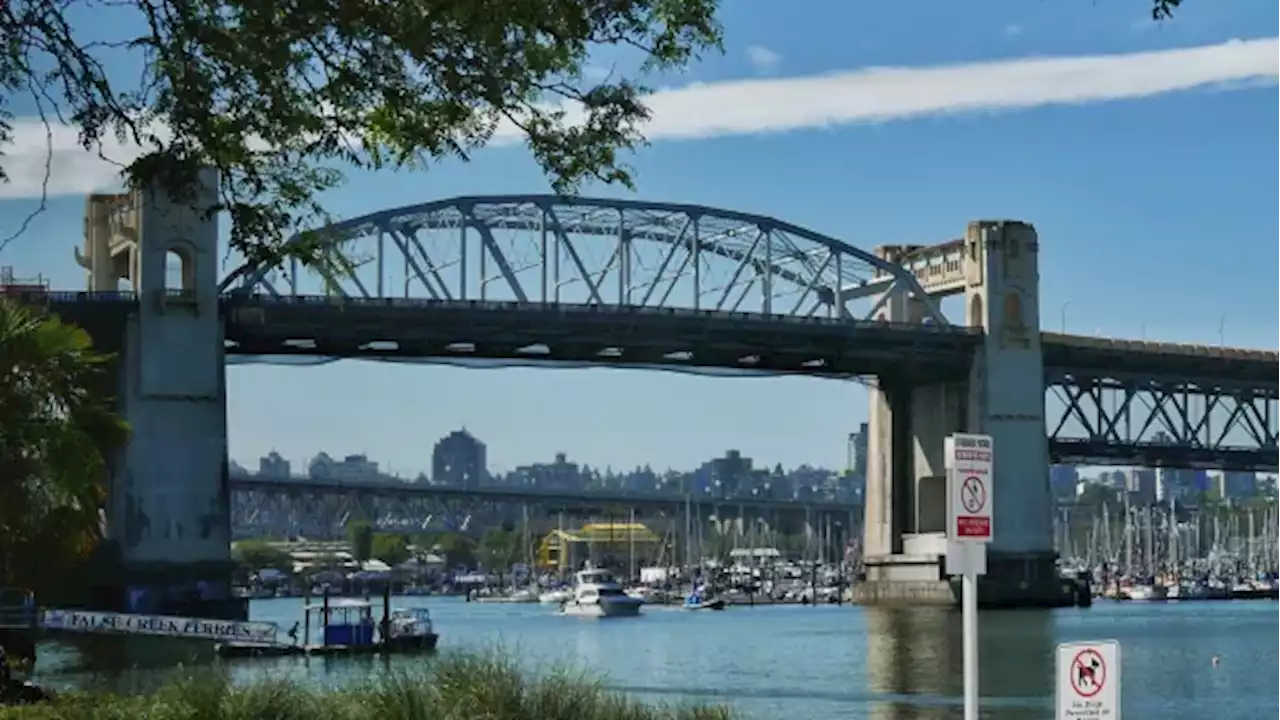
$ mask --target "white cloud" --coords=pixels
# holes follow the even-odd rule
[[[1014,23],[1005,25],[1004,30],[1004,35],[1007,37],[1015,37],[1022,34],[1024,29],[1021,25]]]
[[[802,77],[696,84],[657,92],[647,99],[654,116],[644,131],[651,140],[688,139],[776,132],[898,120],[954,113],[990,112],[1053,105],[1095,103],[1138,98],[1203,87],[1230,89],[1273,83],[1280,72],[1280,38],[1265,38],[1200,47],[1113,55],[1016,59],[942,66],[865,68],[848,72]],[[49,189],[51,195],[78,195],[119,185],[118,167],[82,150],[70,128],[55,128],[52,178]],[[45,163],[45,130],[32,119],[17,120],[15,141],[1,160],[13,181],[0,187],[0,198],[38,197]],[[105,149],[105,155],[123,163],[134,157],[136,150],[112,142]],[[494,141],[507,145],[520,139],[512,127],[504,127]]]
[[[746,49],[747,59],[758,74],[769,74],[777,70],[782,60],[782,56],[774,51],[762,46],[751,46]]]

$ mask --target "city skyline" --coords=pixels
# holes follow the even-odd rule
[[[361,451],[339,451],[335,449],[319,449],[314,452],[297,457],[288,457],[274,450],[256,458],[242,457],[232,457],[231,462],[243,469],[255,472],[262,461],[274,456],[287,463],[292,475],[302,475],[311,463],[323,456],[337,462],[349,459],[360,459],[376,466],[378,471],[388,476],[409,480],[421,475],[434,479],[431,454],[426,455],[421,467],[399,468],[382,463],[374,454]],[[747,451],[728,447],[704,458],[701,462],[724,457],[736,452],[756,462],[757,466],[771,468],[780,466],[789,471],[804,467],[839,473],[847,471],[844,465],[830,467],[809,463],[793,466],[775,462],[764,462]],[[558,460],[575,461],[574,453],[561,450],[551,450],[543,457],[532,458],[511,467],[487,466],[487,472],[491,475],[509,474],[532,466],[550,464]],[[661,466],[653,462],[626,467],[616,464],[597,465],[584,462],[575,462],[580,466],[601,472],[608,471],[624,473],[647,468],[659,474],[669,472],[688,472],[701,463],[688,466]]]
[[[256,472],[234,460],[230,470],[233,475],[254,475],[272,478],[309,477],[353,487],[396,479],[405,483],[467,488],[496,487],[532,487],[557,490],[611,489],[646,494],[669,492],[678,487],[678,492],[723,497],[766,497],[774,499],[810,499],[819,497],[856,502],[864,493],[866,466],[866,432],[852,442],[851,471],[811,467],[783,468],[779,465],[756,465],[751,457],[731,449],[692,468],[600,468],[572,462],[564,452],[556,452],[552,460],[523,465],[507,471],[487,469],[485,444],[463,429],[442,437],[433,447],[431,473],[398,474],[363,454],[333,454],[323,450],[305,461],[305,467],[297,467],[275,452],[259,458]]]

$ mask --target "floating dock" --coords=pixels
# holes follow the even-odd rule
[[[224,657],[267,657],[431,653],[438,641],[427,608],[390,609],[390,595],[384,592],[382,620],[376,623],[373,617],[374,604],[368,601],[340,600],[332,602],[326,595],[321,603],[305,607],[303,639],[296,643],[296,630],[289,632],[295,643],[281,643],[278,623],[241,621],[67,609],[38,609],[29,593],[8,602],[0,602],[0,629],[32,641],[39,636],[64,633],[102,635],[163,637],[211,642],[217,654]],[[309,641],[313,617],[322,636],[320,644]]]

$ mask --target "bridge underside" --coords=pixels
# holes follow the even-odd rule
[[[521,306],[515,303],[360,301],[307,303],[248,300],[231,305],[226,329],[229,353],[247,355],[317,355],[358,358],[399,357],[428,357],[587,362],[615,365],[653,365],[718,368],[833,376],[874,375],[892,372],[925,381],[958,379],[967,375],[977,337],[971,333],[900,328],[872,322],[860,323],[819,318],[791,318],[662,309],[614,308],[580,305]]]

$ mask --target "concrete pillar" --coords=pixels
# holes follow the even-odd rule
[[[230,558],[230,507],[226,476],[227,438],[225,407],[224,333],[219,315],[217,264],[218,227],[216,217],[206,217],[205,211],[217,198],[217,176],[209,171],[202,175],[203,185],[194,204],[177,204],[161,191],[138,191],[133,195],[138,214],[137,279],[140,306],[129,319],[119,360],[119,409],[132,428],[131,440],[113,464],[107,533],[120,544],[131,596],[142,599],[136,611],[194,613],[226,617],[240,615],[242,603],[229,602]],[[181,268],[166,268],[166,262],[180,264]]]
[[[985,337],[973,364],[969,383],[968,430],[992,435],[995,448],[993,542],[989,548],[987,584],[1003,598],[1016,604],[1046,601],[1060,590],[1054,566],[1052,504],[1048,475],[1048,452],[1044,416],[1044,376],[1038,301],[1038,237],[1032,225],[1013,221],[978,221],[969,224],[965,239],[966,304],[967,324],[985,329]]]
[[[871,559],[902,553],[902,533],[906,532],[910,521],[912,489],[906,478],[909,473],[910,456],[907,452],[910,432],[910,388],[897,377],[877,377],[869,388],[869,409],[866,484],[864,499],[864,554]],[[922,316],[921,305],[903,293],[891,290],[889,296],[882,299],[882,308],[876,319],[885,322],[919,322]],[[880,255],[893,262],[903,248],[886,247],[877,249]]]
[[[945,490],[937,479],[943,475],[943,438],[962,427],[965,390],[947,384],[919,385],[909,376],[886,375],[876,378],[870,394],[864,529],[864,559],[868,580],[879,585],[874,597],[933,595],[938,602],[949,602],[950,590],[941,579],[939,558],[946,541],[939,535],[945,510]],[[877,319],[889,322],[920,323],[925,314],[921,301],[893,288],[882,300]],[[920,248],[913,246],[889,246],[876,249],[880,257],[894,263]]]
[[[861,602],[951,602],[952,589],[942,578],[941,557],[945,551],[945,476],[943,452],[945,436],[960,431],[990,433],[996,444],[995,536],[981,598],[987,603],[1028,604],[1059,604],[1064,601],[1054,567],[1052,520],[1043,414],[1044,382],[1038,318],[1038,249],[1035,229],[1022,222],[980,221],[969,224],[964,244],[964,295],[967,325],[983,328],[986,336],[971,365],[969,383],[916,384],[912,377],[881,376],[870,393],[869,435],[865,530],[866,583],[859,589]],[[884,300],[881,320],[918,323],[921,309],[915,299],[899,294]],[[879,249],[882,257],[894,263],[916,248],[891,247]]]

